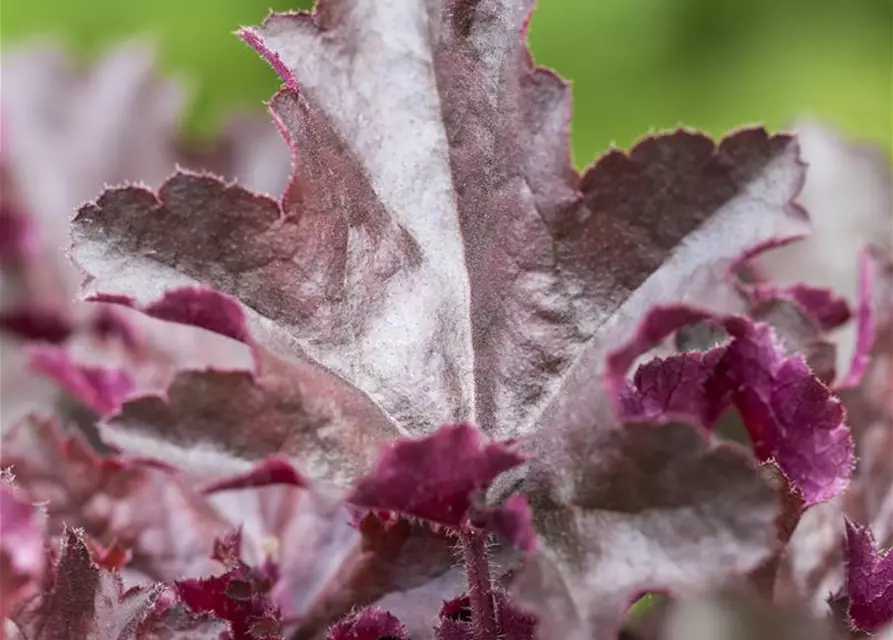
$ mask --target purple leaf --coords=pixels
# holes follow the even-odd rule
[[[128,395],[133,391],[134,385],[132,380],[126,372],[120,370],[86,366],[78,364],[71,359],[65,351],[57,347],[41,346],[29,349],[29,365],[32,370],[51,379],[76,400],[100,415],[108,415],[118,410]]]
[[[308,367],[300,377],[294,379],[292,365],[259,351],[260,374],[243,371],[182,371],[175,376],[164,397],[154,394],[130,400],[114,418],[102,425],[101,432],[109,441],[126,448],[131,441],[155,443],[169,461],[183,465],[203,462],[197,452],[204,449],[203,443],[214,443],[213,451],[229,455],[210,455],[202,465],[215,477],[238,474],[245,470],[245,461],[259,462],[270,455],[283,454],[297,460],[299,468],[307,470],[310,480],[321,477],[345,486],[357,471],[371,467],[377,456],[377,445],[386,439],[388,422],[368,399],[350,387],[342,386],[325,369]],[[172,447],[174,443],[186,446],[178,451]]]
[[[684,129],[644,139],[627,153],[613,150],[580,176],[572,169],[568,150],[569,88],[550,71],[534,67],[523,36],[533,2],[363,3],[327,0],[312,14],[274,15],[241,35],[279,70],[287,86],[271,100],[271,112],[293,152],[292,176],[280,200],[260,196],[208,175],[178,171],[154,193],[135,185],[111,189],[77,212],[72,253],[88,274],[86,292],[142,309],[170,289],[211,286],[238,301],[247,321],[243,324],[231,305],[194,307],[171,294],[162,317],[189,322],[235,337],[254,335],[259,360],[255,368],[171,366],[173,382],[128,404],[100,429],[103,439],[125,451],[152,452],[186,471],[190,480],[245,486],[247,466],[275,454],[296,461],[314,483],[347,486],[362,477],[354,496],[362,505],[401,510],[455,524],[466,516],[474,493],[521,460],[517,454],[488,457],[473,443],[471,463],[460,459],[453,473],[434,457],[435,485],[413,461],[395,455],[370,473],[381,447],[401,438],[391,452],[436,442],[442,423],[475,423],[493,442],[524,436],[538,469],[567,449],[573,434],[611,425],[600,383],[609,350],[629,339],[652,305],[691,301],[724,314],[744,310],[731,272],[744,257],[806,233],[806,214],[793,202],[805,174],[793,139],[752,128],[715,142]],[[421,590],[430,598],[453,597],[443,541],[427,531],[356,532],[339,509],[307,489],[279,484],[200,496],[234,527],[245,521],[246,553],[254,564],[275,560],[282,577],[271,597],[303,635],[319,631],[349,609],[390,596],[406,604]],[[717,578],[739,571],[763,549],[751,526],[728,535],[730,515],[716,506],[694,530],[702,542],[718,531],[740,546],[727,565],[703,570]],[[417,497],[399,483],[382,487],[383,475],[395,469],[405,478],[424,481]],[[493,517],[491,521],[527,547],[529,531]],[[583,479],[594,473],[592,460],[553,471]],[[749,517],[761,523],[768,508],[753,491]],[[670,557],[686,544],[675,537],[656,547]],[[609,458],[603,484],[624,468]],[[598,537],[578,543],[583,555],[595,552]],[[534,491],[529,500],[537,519],[543,498]],[[180,541],[164,537],[157,558]],[[152,334],[151,347],[166,348],[165,336]],[[412,622],[434,613],[416,605]],[[561,509],[572,509],[567,492],[559,492]],[[617,615],[617,593],[603,599]],[[638,582],[638,573],[621,582],[618,591]],[[196,527],[204,542],[211,528]]]
[[[380,434],[358,423],[327,442],[327,456],[341,448],[354,455],[356,433],[377,448],[394,436],[423,436],[441,423],[473,421],[490,437],[501,439],[551,428],[549,407],[559,396],[579,396],[596,381],[606,349],[627,335],[651,304],[695,296],[723,310],[741,305],[727,272],[742,254],[806,233],[806,215],[792,202],[804,175],[793,140],[757,129],[738,132],[718,144],[687,130],[644,139],[630,153],[612,152],[581,176],[570,167],[566,138],[570,91],[552,72],[532,67],[523,35],[531,5],[487,2],[450,7],[404,2],[372,9],[334,0],[322,3],[315,14],[276,15],[242,35],[276,65],[289,87],[274,98],[270,107],[294,151],[295,172],[278,202],[204,176],[179,172],[154,193],[135,187],[113,189],[80,210],[75,223],[73,255],[92,276],[89,291],[130,295],[143,304],[165,287],[205,283],[241,300],[258,343],[292,365],[287,377],[299,381],[326,371],[331,377],[319,397],[337,393],[365,398],[382,413],[373,423],[387,428]],[[421,56],[380,34],[395,24]],[[204,444],[241,456],[244,452],[208,433]],[[369,469],[357,464],[346,472],[354,477]],[[360,72],[366,79],[361,88],[352,79]],[[325,479],[304,464],[313,480]],[[179,445],[197,447],[194,438]]]
[[[160,585],[134,587],[125,591],[118,573],[102,569],[94,563],[81,532],[66,528],[62,535],[62,545],[57,565],[53,568],[54,578],[46,583],[45,590],[34,603],[13,614],[12,619],[26,638],[33,640],[54,640],[58,638],[81,638],[104,637],[126,640],[133,639],[137,627],[150,613],[162,590]]]
[[[30,308],[22,308],[3,313],[0,317],[0,327],[4,331],[20,337],[26,340],[50,342],[55,344],[63,342],[72,334],[72,328],[70,322],[61,312],[55,310],[32,307]]]
[[[772,331],[767,325],[754,323],[742,317],[718,317],[686,307],[664,307],[655,310],[647,317],[635,338],[610,356],[611,367],[608,382],[618,395],[619,409],[626,420],[637,420],[682,418],[694,419],[709,428],[714,426],[722,411],[731,404],[737,407],[749,432],[757,456],[761,461],[774,460],[802,495],[808,505],[827,500],[845,490],[853,467],[853,445],[849,430],[843,423],[843,406],[812,373],[800,356],[784,357]],[[646,364],[636,373],[632,386],[621,378],[631,362],[639,355],[682,326],[705,320],[721,325],[731,336],[731,341],[706,353],[690,352]]]
[[[848,371],[837,385],[837,389],[845,389],[857,386],[864,376],[869,365],[871,353],[877,330],[875,316],[879,313],[878,304],[874,299],[876,288],[880,289],[880,295],[893,294],[893,287],[885,286],[884,282],[878,282],[883,276],[884,263],[892,264],[889,258],[885,260],[883,253],[874,246],[863,249],[860,259],[859,268],[858,302],[856,320],[856,343]]]
[[[136,633],[136,640],[219,640],[226,637],[230,632],[228,623],[211,614],[196,614],[190,611],[188,607],[177,600],[173,593],[168,597],[164,597],[157,602],[153,610],[139,626]]]
[[[210,286],[239,300],[254,338],[271,356],[256,372],[196,371],[179,373],[164,399],[147,397],[130,404],[100,432],[123,451],[150,449],[185,467],[234,474],[274,453],[295,461],[313,482],[346,486],[370,471],[381,447],[398,438],[426,438],[441,423],[473,423],[494,441],[530,435],[531,451],[545,457],[560,446],[569,424],[604,404],[600,384],[608,351],[627,339],[653,304],[692,300],[725,313],[744,309],[730,271],[747,255],[801,235],[809,229],[804,212],[793,202],[805,174],[792,138],[743,129],[718,142],[684,129],[644,139],[628,152],[612,151],[581,175],[571,168],[567,138],[570,91],[552,72],[533,67],[523,36],[533,3],[486,2],[432,5],[405,0],[374,5],[328,0],[312,14],[273,15],[261,26],[241,34],[281,72],[286,86],[269,105],[294,154],[291,181],[278,201],[204,175],[179,171],[155,192],[132,186],[111,189],[80,210],[74,223],[72,255],[90,275],[86,292],[128,296],[143,306],[173,287]],[[388,593],[405,603],[421,591],[430,599],[452,597],[441,542],[412,533],[395,553],[348,572],[347,588],[328,583],[310,604],[294,593],[282,612],[289,621],[309,610],[301,633],[330,624],[333,615]],[[465,515],[476,481],[448,487],[436,517],[453,523]],[[380,494],[362,503],[434,508],[425,500]],[[413,604],[413,623],[427,613]]]
[[[819,288],[800,283],[784,287],[770,284],[760,283],[744,289],[752,305],[757,306],[773,301],[783,300],[792,303],[800,309],[823,331],[830,331],[846,323],[852,317],[847,300],[828,289]]]
[[[81,527],[104,544],[116,542],[132,553],[131,566],[154,579],[166,580],[208,573],[215,568],[209,556],[214,538],[230,527],[189,485],[188,480],[157,465],[152,466],[114,457],[100,458],[79,437],[63,438],[52,423],[30,419],[4,431],[0,453],[0,466],[14,466],[21,487],[33,501],[46,502],[51,526],[59,531],[62,524]]]
[[[141,307],[131,297],[111,294],[96,294],[87,298],[92,301],[119,304],[139,309],[149,316],[162,320],[195,326],[217,333],[247,344],[252,342],[245,320],[245,315],[237,301],[210,288],[204,287],[183,287],[166,291],[161,298]]]
[[[475,491],[486,490],[498,475],[523,463],[526,459],[514,450],[500,443],[481,443],[481,433],[470,425],[461,424],[442,427],[428,438],[398,441],[384,451],[372,472],[358,481],[345,500],[352,504],[370,509],[395,511],[458,529],[465,519]]]
[[[893,623],[893,555],[887,550],[878,549],[870,529],[846,520],[846,570],[845,593],[849,600],[849,617],[854,628],[868,632],[878,631],[887,624]]]
[[[750,315],[755,321],[769,324],[777,335],[779,346],[786,356],[802,355],[818,379],[828,386],[832,386],[837,376],[837,345],[831,341],[829,335],[819,327],[817,321],[797,306],[784,301],[775,301],[752,310]]]
[[[513,589],[520,605],[538,617],[538,640],[599,640],[616,637],[618,621],[631,599],[645,591],[675,591],[682,594],[708,589],[749,572],[770,557],[776,547],[774,524],[779,508],[775,492],[736,446],[711,444],[703,433],[679,423],[615,425],[606,400],[600,418],[581,421],[569,435],[563,451],[537,462],[525,489],[534,508],[535,524],[540,537],[540,552],[523,568]]]
[[[774,596],[781,602],[794,601],[808,602],[817,615],[826,615],[829,604],[829,594],[840,596],[833,599],[837,619],[849,626],[849,599],[846,593],[844,568],[847,554],[847,529],[844,522],[858,520],[869,524],[879,547],[893,547],[893,522],[888,515],[893,500],[893,430],[890,421],[865,425],[857,442],[860,459],[852,483],[844,495],[831,502],[813,506],[803,513],[782,555],[775,582]]]
[[[281,609],[286,633],[299,632],[311,636],[356,607],[374,603],[385,594],[411,589],[421,581],[432,580],[453,565],[452,542],[405,522],[387,531],[371,530],[364,525],[358,532],[351,524],[349,514],[341,501],[289,484],[281,484],[257,488],[215,492],[208,497],[217,511],[235,525],[241,525],[244,539],[241,552],[244,562],[271,577],[270,599]]]
[[[331,628],[326,635],[326,640],[409,640],[409,636],[404,626],[391,614],[380,609],[369,607],[343,620]]]

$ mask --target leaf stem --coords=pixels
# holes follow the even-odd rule
[[[489,563],[486,548],[486,533],[475,531],[466,525],[460,532],[460,536],[466,568],[469,588],[468,592],[475,640],[498,640],[498,630]]]

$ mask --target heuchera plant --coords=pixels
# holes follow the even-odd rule
[[[748,127],[718,140],[684,129],[643,138],[628,151],[611,150],[580,174],[572,168],[568,143],[570,88],[553,73],[533,65],[524,37],[531,0],[321,0],[314,13],[275,14],[238,35],[276,70],[284,85],[268,104],[276,127],[244,116],[217,143],[197,147],[174,137],[180,93],[153,76],[141,48],[123,48],[89,70],[70,71],[62,54],[37,49],[5,55],[0,236],[3,421],[0,496],[0,595],[4,637],[12,639],[556,640],[859,637],[893,628],[893,443],[893,282],[890,167],[877,154],[806,121],[796,137]],[[630,619],[628,607],[644,593],[661,593],[661,604]]]

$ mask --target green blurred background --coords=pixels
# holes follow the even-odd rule
[[[647,132],[686,124],[718,135],[739,125],[761,122],[774,129],[784,128],[796,117],[807,113],[833,123],[854,137],[874,140],[893,151],[893,0],[540,0],[529,31],[536,62],[551,66],[573,81],[574,98],[573,143],[577,164],[586,165],[613,143],[625,148]],[[269,9],[308,7],[308,0],[153,0],[149,2],[123,2],[119,0],[2,0],[0,31],[4,48],[35,35],[61,36],[81,57],[94,55],[127,35],[148,33],[157,45],[163,67],[189,77],[197,97],[184,125],[193,133],[210,134],[231,109],[257,106],[279,85],[267,65],[231,34],[240,25],[258,23]]]

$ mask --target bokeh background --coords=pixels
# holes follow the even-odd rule
[[[893,152],[893,0],[539,0],[529,35],[536,62],[553,67],[573,82],[575,105],[572,134],[576,164],[585,166],[612,144],[627,147],[646,133],[685,124],[717,135],[744,124],[763,123],[775,130],[789,127],[794,118],[807,114],[824,120],[856,138],[876,141]],[[245,107],[259,108],[279,84],[271,69],[231,33],[241,25],[258,23],[269,9],[308,8],[309,0],[153,0],[146,2],[111,0],[2,0],[0,35],[4,49],[35,36],[61,38],[79,58],[89,59],[126,37],[146,34],[157,48],[162,69],[186,76],[196,97],[183,125],[190,134],[211,134],[228,112]]]

